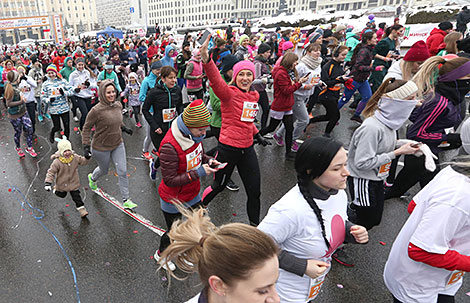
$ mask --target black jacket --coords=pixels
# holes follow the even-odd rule
[[[169,89],[167,87],[161,80],[158,80],[154,87],[148,92],[144,103],[142,109],[145,118],[149,124],[151,131],[155,131],[156,129],[161,128],[165,130],[169,129],[171,122],[163,123],[163,117],[162,110],[170,108],[176,108],[178,115],[183,112],[182,96],[180,87],[176,84],[173,88]],[[150,108],[153,108],[153,113],[150,113]]]
[[[319,93],[325,97],[339,98],[340,90],[338,84],[345,83],[340,77],[345,74],[343,67],[341,63],[332,59],[325,64],[322,68],[321,75],[321,80],[327,85],[327,89]]]
[[[470,10],[466,9],[467,10],[462,10],[457,16],[457,22],[456,27],[457,31],[464,33],[466,31],[467,27],[467,25],[470,21]]]

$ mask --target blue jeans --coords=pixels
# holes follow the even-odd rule
[[[338,109],[341,109],[345,104],[349,102],[350,99],[356,90],[358,90],[362,97],[362,98],[356,109],[355,115],[359,117],[361,113],[365,107],[372,94],[371,88],[367,79],[363,82],[359,82],[353,81],[352,85],[354,89],[349,89],[345,87],[343,96],[341,98],[338,103]]]

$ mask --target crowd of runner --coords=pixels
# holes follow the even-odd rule
[[[185,272],[199,272],[204,290],[189,302],[310,302],[317,297],[334,260],[346,266],[355,266],[345,243],[368,243],[368,230],[380,225],[385,200],[404,196],[418,181],[421,189],[408,206],[410,216],[397,237],[385,267],[384,280],[395,302],[453,302],[465,272],[470,272],[470,204],[468,200],[470,177],[470,123],[464,122],[467,112],[465,97],[470,91],[470,37],[465,37],[465,30],[455,31],[451,22],[441,22],[425,41],[417,41],[407,51],[400,48],[405,28],[399,23],[376,25],[372,15],[364,29],[341,24],[315,28],[303,33],[293,29],[238,33],[230,28],[210,35],[186,36],[179,46],[170,34],[160,34],[150,39],[102,37],[61,45],[39,45],[3,47],[0,52],[2,111],[11,123],[16,152],[20,158],[37,157],[35,125],[52,120],[48,141],[58,144],[45,180],[45,189],[64,199],[69,192],[81,217],[89,215],[80,195],[78,167],[94,159],[97,165],[88,175],[89,187],[96,191],[100,177],[107,174],[111,162],[115,164],[123,206],[131,211],[138,206],[130,198],[124,137],[143,127],[142,157],[149,162],[149,177],[158,183],[158,197],[168,230],[162,237],[154,259],[171,275],[177,266]],[[272,142],[285,148],[285,161],[294,161],[298,184],[271,206],[265,218],[260,218],[261,176],[255,144],[268,148]],[[249,225],[230,224],[217,228],[211,223],[206,210],[223,189],[239,190],[230,177],[237,168],[247,197],[246,205]],[[341,128],[340,109],[348,104],[354,113],[349,117],[357,126],[347,147],[336,140],[335,128]],[[325,128],[322,137],[307,138],[307,134],[313,123]],[[446,164],[441,162],[442,154],[460,148],[459,155]],[[204,138],[215,137],[219,144],[212,150],[204,150]],[[213,174],[213,184],[201,190],[200,179]],[[74,150],[69,140],[70,136],[80,136],[82,145]],[[127,128],[123,119],[135,119],[135,127]],[[404,157],[404,167],[397,172],[398,158]],[[26,140],[26,149],[22,150],[22,132]],[[71,118],[77,126],[71,131]]]

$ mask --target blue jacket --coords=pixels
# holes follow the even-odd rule
[[[105,71],[107,70],[104,70],[100,72],[98,76],[98,81],[103,81],[101,80],[109,79],[113,80],[117,90],[119,91],[117,92],[121,92],[121,88],[119,82],[119,80],[116,73],[113,70],[110,75]]]
[[[149,72],[151,73],[146,77],[144,79],[141,84],[139,95],[139,99],[141,103],[144,103],[147,95],[147,92],[154,87],[157,79],[157,77],[153,72]]]
[[[173,46],[169,45],[167,45],[165,49],[165,56],[160,60],[164,67],[165,66],[169,66],[174,67],[174,62],[173,58],[169,57],[169,55],[168,55],[171,50],[174,50]]]

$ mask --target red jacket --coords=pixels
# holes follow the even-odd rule
[[[270,108],[275,111],[280,111],[280,112],[292,110],[294,103],[294,92],[301,87],[302,83],[298,82],[293,83],[289,75],[287,70],[282,66],[277,66],[279,67],[275,67],[272,73],[274,80],[274,100]]]
[[[213,60],[208,61],[210,62],[202,65],[207,75],[214,93],[220,99],[220,103],[222,119],[222,124],[220,133],[219,142],[237,148],[246,148],[253,145],[253,137],[259,132],[253,122],[257,112],[259,95],[256,91],[243,92],[237,87],[232,85],[228,85],[222,78]]]
[[[205,156],[203,150],[202,143],[195,143],[190,139],[183,136],[177,125],[177,121],[175,119],[170,129],[166,134],[160,145],[159,156],[161,165],[162,177],[162,181],[159,186],[158,191],[161,199],[171,204],[175,198],[181,202],[188,202],[195,198],[199,193],[200,189],[200,182],[197,170],[202,164],[208,162],[209,157]]]
[[[153,45],[152,45],[148,47],[147,54],[149,62],[150,63],[152,61],[153,57],[157,55],[159,51],[157,46]]]
[[[426,43],[427,46],[429,50],[431,56],[436,56],[439,50],[439,46],[443,43],[444,38],[447,34],[448,33],[438,28],[434,28],[431,32],[429,37],[427,38]]]

